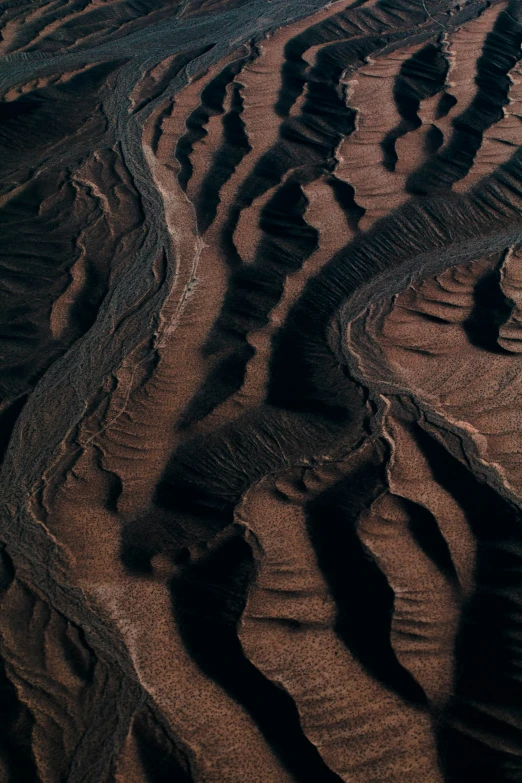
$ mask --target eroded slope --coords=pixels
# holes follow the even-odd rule
[[[0,762],[4,779],[38,781],[253,783],[517,781],[521,777],[522,721],[520,684],[522,603],[520,348],[522,341],[522,145],[521,82],[522,12],[519,2],[376,0],[346,2],[54,2],[2,4],[0,221],[4,228],[0,259],[2,374],[1,678],[4,697]]]

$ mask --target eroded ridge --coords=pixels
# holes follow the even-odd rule
[[[335,783],[514,783],[522,778],[522,533],[521,412],[522,298],[522,7],[516,0],[459,4],[444,0],[370,0],[354,2],[232,0],[165,2],[39,0],[0,4],[0,218],[1,378],[0,679],[5,706],[0,715],[0,777],[8,781],[95,783]]]

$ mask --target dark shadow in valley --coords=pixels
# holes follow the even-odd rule
[[[449,783],[471,780],[481,783],[514,783],[522,778],[522,731],[520,724],[522,649],[522,514],[491,487],[479,480],[437,441],[417,427],[417,441],[428,459],[435,478],[457,501],[465,513],[477,541],[477,554],[475,574],[476,589],[464,607],[456,647],[456,685],[454,698],[448,709],[440,743]]]
[[[391,645],[391,630],[394,594],[385,576],[358,537],[357,525],[360,515],[386,489],[383,467],[378,461],[367,463],[310,502],[307,507],[308,529],[319,563],[337,607],[336,631],[339,637],[370,674],[409,702],[426,705],[426,695],[409,672],[399,662]]]
[[[249,713],[284,766],[298,783],[340,783],[340,778],[325,765],[317,749],[302,733],[297,709],[291,697],[265,677],[244,655],[237,633],[237,625],[245,606],[250,582],[254,577],[255,566],[250,546],[239,535],[224,542],[200,560],[187,566],[170,582],[174,616],[187,649],[202,671],[217,683]]]

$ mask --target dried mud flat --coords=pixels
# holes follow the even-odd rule
[[[0,781],[4,783],[516,783],[522,774],[522,2],[375,0],[328,3],[315,0],[8,0],[0,3],[0,354],[1,358]]]

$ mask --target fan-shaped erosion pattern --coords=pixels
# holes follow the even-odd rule
[[[519,0],[179,0],[24,0],[0,2],[0,690],[0,781],[19,783],[513,783],[522,780],[522,265],[522,5]]]

